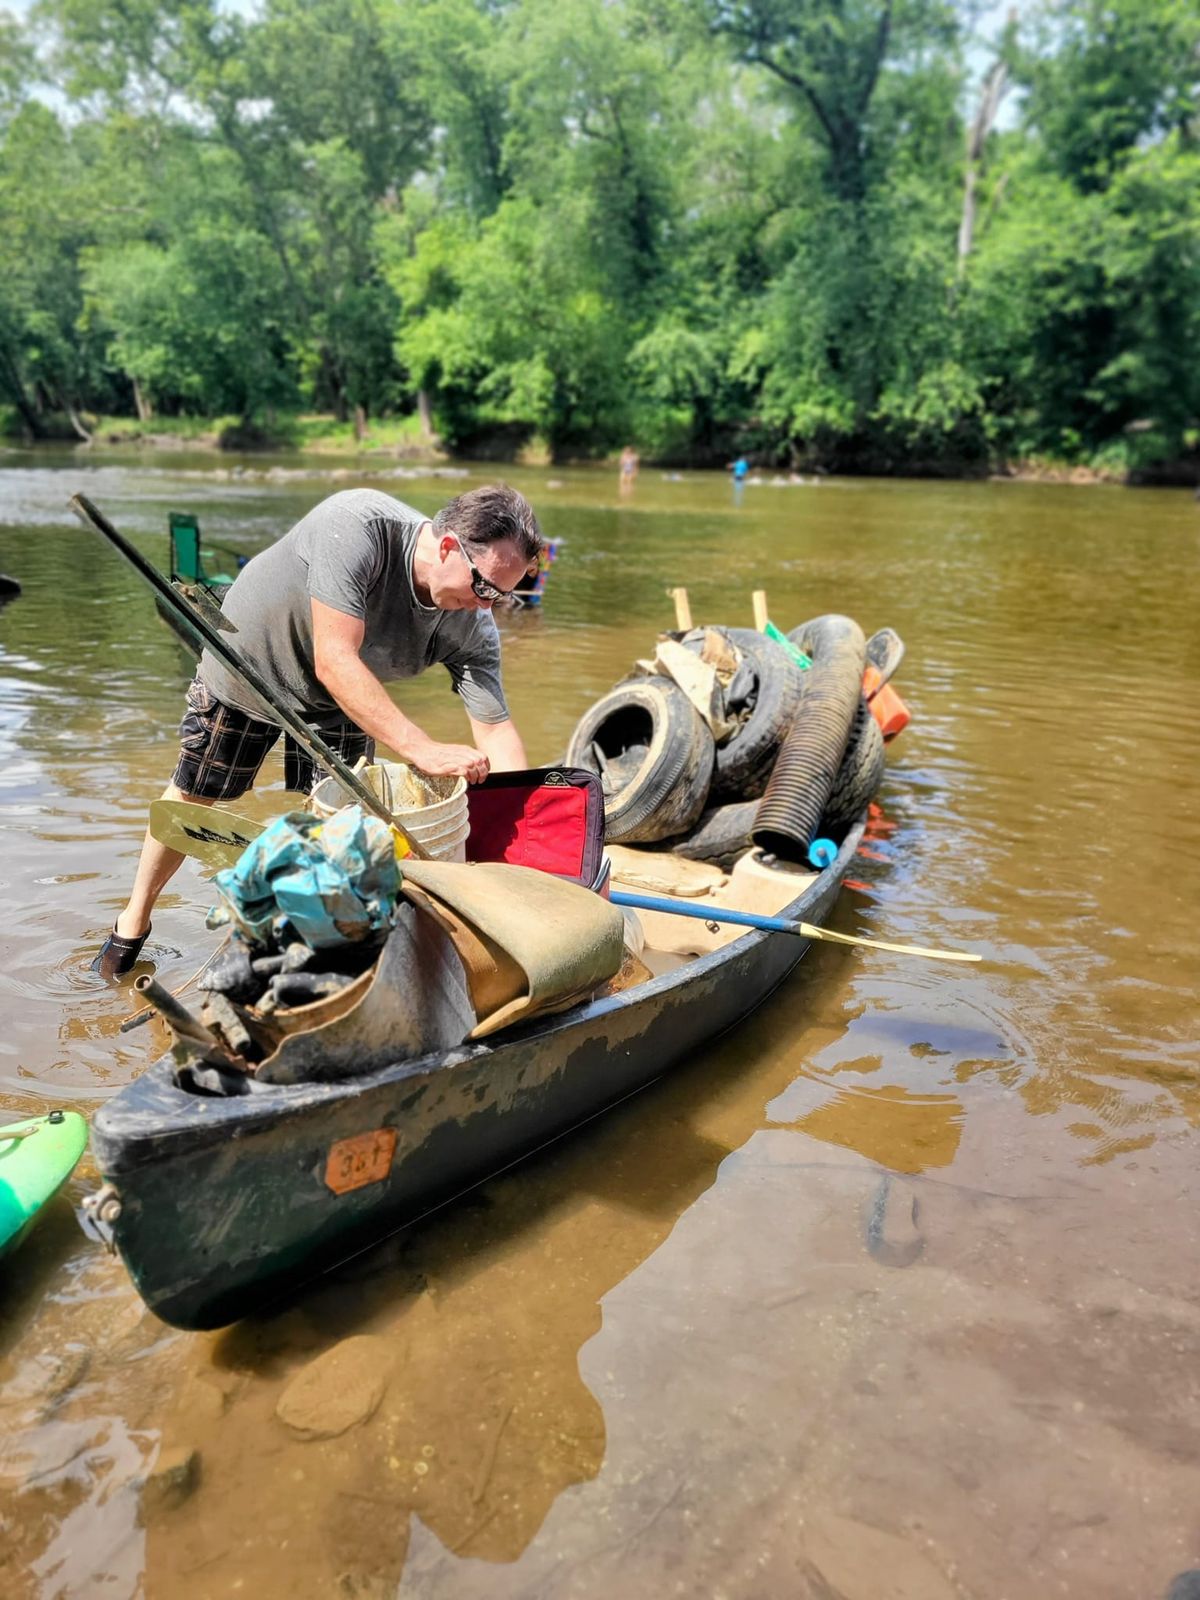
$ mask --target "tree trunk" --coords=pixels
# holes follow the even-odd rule
[[[6,347],[0,344],[0,380],[21,417],[29,440],[37,440],[43,436],[43,431],[37,411],[25,388],[14,360]]]
[[[434,432],[431,401],[427,390],[420,388],[417,392],[417,405],[421,426],[422,433],[426,439],[434,438]]]
[[[367,422],[365,410],[362,405],[355,405],[353,416],[354,434],[356,442],[362,443],[367,431]]]
[[[976,189],[986,141],[996,118],[1007,84],[1007,69],[1004,62],[997,60],[989,70],[982,87],[979,108],[968,136],[963,204],[957,248],[959,277],[963,274],[973,245],[976,215]]]
[[[965,270],[966,262],[972,248],[975,226],[976,206],[977,169],[974,162],[968,161],[965,175],[963,205],[957,244],[958,270],[960,274]]]
[[[133,394],[138,422],[147,422],[152,420],[154,413],[153,406],[147,399],[142,390],[138,379],[134,377],[132,381]]]
[[[92,434],[85,426],[76,408],[71,402],[67,400],[65,407],[68,418],[75,432],[84,443],[90,445],[92,441]]]

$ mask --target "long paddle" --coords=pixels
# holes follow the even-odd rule
[[[315,762],[327,769],[366,809],[386,823],[405,847],[405,853],[427,860],[429,853],[414,840],[392,813],[338,754],[296,714],[276,700],[260,674],[227,641],[209,619],[193,606],[130,544],[87,497],[80,493],[72,497],[69,504],[82,521],[113,544],[162,600],[225,667],[250,690],[268,711],[268,720],[280,723]]]
[[[235,862],[247,844],[267,825],[218,807],[205,807],[193,803],[161,800],[150,807],[150,829],[155,838],[172,848],[196,857],[215,870]],[[802,937],[936,959],[973,963],[983,959],[975,953],[935,950],[838,933],[800,921],[736,911],[717,906],[696,904],[654,896],[631,894],[614,890],[609,897],[612,903],[632,908],[693,917],[702,920],[788,933]]]
[[[768,931],[783,932],[807,938],[941,960],[972,963],[983,958],[975,953],[939,950],[887,942],[839,933],[800,921],[731,910],[721,907],[703,906],[655,896],[631,894],[613,890],[609,897],[612,903],[636,909],[659,912]]]

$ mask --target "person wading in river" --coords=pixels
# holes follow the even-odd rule
[[[420,771],[481,781],[491,771],[519,770],[527,765],[522,740],[509,714],[501,684],[499,639],[491,608],[535,569],[544,543],[534,512],[523,496],[505,485],[477,488],[454,499],[430,521],[410,506],[371,488],[333,494],[242,569],[223,602],[223,614],[235,629],[230,642],[258,670],[277,699],[305,717],[344,760],[373,759],[376,739]],[[180,728],[180,758],[163,798],[207,804],[235,800],[253,785],[263,760],[282,732],[241,682],[205,651],[187,695],[188,707]],[[109,980],[128,972],[140,957],[157,899],[184,858],[146,834],[130,899],[91,966]],[[433,740],[392,702],[384,682],[413,677],[434,662],[444,663],[466,710],[473,743],[447,744]],[[288,736],[285,743],[285,787],[305,793],[318,776],[311,762]]]

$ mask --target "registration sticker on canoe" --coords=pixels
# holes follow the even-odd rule
[[[385,1127],[335,1142],[330,1148],[325,1169],[325,1184],[336,1194],[340,1195],[386,1179],[390,1172],[397,1142],[397,1129]]]

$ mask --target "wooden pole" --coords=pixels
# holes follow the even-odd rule
[[[693,621],[686,587],[676,587],[669,591],[674,602],[677,628],[681,631],[690,631],[693,626]]]
[[[762,590],[754,590],[752,596],[754,627],[757,632],[765,632],[768,620],[768,610],[766,592]]]

